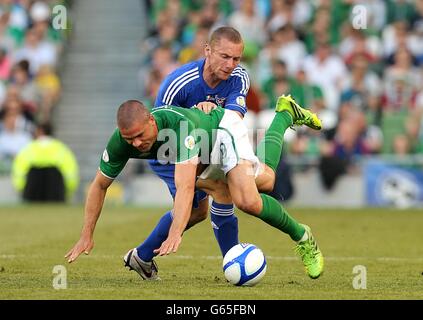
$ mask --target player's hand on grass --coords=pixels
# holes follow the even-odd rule
[[[215,104],[211,102],[199,102],[195,107],[200,110],[201,110],[205,113],[208,114],[217,107],[216,104]]]
[[[160,248],[154,250],[154,254],[155,253],[161,256],[171,254],[169,253],[174,253],[177,251],[182,240],[182,236],[180,235],[169,235],[167,239],[161,244]]]
[[[88,255],[94,246],[94,242],[92,238],[90,237],[81,237],[77,243],[75,245],[65,256],[65,258],[67,258],[69,263],[73,262],[74,261],[83,253],[87,254]]]

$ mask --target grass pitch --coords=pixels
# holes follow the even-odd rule
[[[182,244],[177,254],[157,258],[162,281],[156,282],[141,281],[137,274],[123,267],[122,256],[131,248],[142,242],[155,225],[165,210],[124,207],[106,207],[97,225],[94,249],[89,256],[82,255],[75,263],[67,264],[64,255],[78,239],[83,219],[83,208],[73,206],[22,206],[0,208],[0,299],[176,299],[233,299],[237,300],[300,299],[423,299],[423,212],[416,210],[405,211],[385,210],[311,210],[290,208],[289,212],[301,222],[310,225],[325,257],[325,274],[316,281],[308,278],[299,259],[292,250],[294,244],[289,237],[257,219],[238,212],[241,241],[254,243],[264,251],[268,262],[268,270],[262,281],[256,287],[234,287],[224,280],[222,269],[222,258],[209,221],[205,221],[185,233]],[[52,285],[56,274],[52,269],[59,264],[66,268],[67,290],[55,290]],[[366,289],[354,289],[353,282],[357,274],[352,271],[356,265],[364,265],[366,272]]]

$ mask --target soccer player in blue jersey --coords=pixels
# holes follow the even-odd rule
[[[163,82],[159,90],[155,103],[155,107],[169,105],[187,108],[198,108],[207,113],[217,106],[236,111],[242,118],[247,111],[245,100],[249,89],[250,81],[246,70],[239,65],[243,50],[243,41],[238,31],[231,27],[222,27],[217,29],[211,34],[209,42],[205,48],[205,58],[183,65],[169,75]],[[238,243],[238,222],[234,212],[234,204],[224,204],[213,201],[211,207],[211,218],[213,229],[223,256],[232,246]],[[157,226],[150,235],[137,249],[138,254],[143,261],[151,261],[155,255],[153,250],[159,247],[166,237],[172,221],[171,211],[168,211],[160,220]],[[207,194],[203,191],[196,189],[189,227],[207,218],[209,202]],[[175,197],[176,189],[174,179],[175,166],[170,164],[162,165],[156,160],[151,160],[150,165],[153,171],[166,183],[173,198]]]

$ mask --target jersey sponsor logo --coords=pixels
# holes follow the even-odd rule
[[[245,105],[245,98],[242,96],[238,96],[236,99],[236,101],[239,106],[244,107]]]
[[[193,136],[187,136],[184,143],[187,149],[188,148],[190,150],[194,149],[195,144],[195,140]]]
[[[109,156],[107,150],[108,149],[105,149],[102,156],[103,161],[107,163],[108,161],[109,163]]]
[[[225,102],[226,98],[224,97],[220,97],[217,95],[207,95],[206,97],[206,101],[212,102],[216,104],[217,106],[224,107]]]

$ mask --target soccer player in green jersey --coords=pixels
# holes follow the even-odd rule
[[[275,172],[280,158],[284,133],[290,126],[304,124],[316,130],[321,130],[321,123],[315,114],[298,106],[290,96],[281,96],[278,100],[274,119],[267,131],[265,137],[258,147],[258,153],[262,158],[261,162],[255,154],[248,139],[247,130],[242,120],[234,111],[217,108],[207,115],[196,109],[189,109],[167,106],[155,109],[151,113],[141,102],[134,100],[127,101],[120,106],[117,115],[118,128],[114,132],[103,155],[99,170],[89,190],[86,203],[84,224],[80,239],[66,256],[69,262],[74,261],[82,252],[89,253],[93,246],[93,232],[101,211],[107,189],[123,168],[129,158],[154,159],[175,164],[175,183],[177,187],[173,210],[173,220],[166,240],[154,252],[160,256],[176,252],[182,240],[182,235],[189,224],[192,201],[197,178],[199,184],[210,179],[224,180],[227,184],[233,202],[239,209],[260,219],[287,234],[297,243],[296,250],[302,259],[307,273],[313,279],[317,278],[323,273],[323,256],[314,239],[308,226],[299,223],[289,215],[277,200],[258,191],[272,190],[275,178]],[[157,279],[157,267],[154,262],[147,264],[134,255],[131,249],[124,258],[126,265],[135,270],[145,279],[152,280]]]

